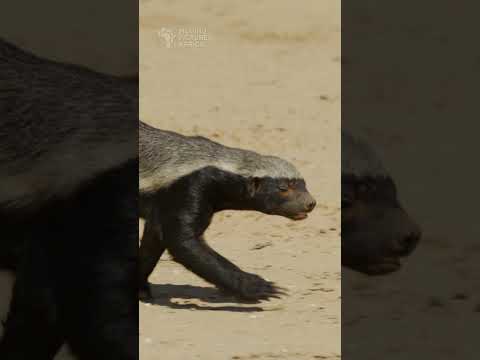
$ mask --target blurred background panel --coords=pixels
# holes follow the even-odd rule
[[[49,59],[83,65],[102,72],[121,75],[138,73],[138,9],[136,3],[128,0],[110,0],[100,1],[88,0],[79,2],[55,0],[47,0],[39,2],[20,0],[18,1],[3,1],[0,6],[0,37],[24,49]],[[13,280],[10,274],[4,271],[0,271],[0,320],[5,319],[10,299]],[[65,347],[60,354],[56,356],[56,360],[68,360],[73,359]],[[0,324],[0,337],[4,328]]]
[[[476,24],[478,11],[467,7],[453,9],[449,1],[439,1],[434,5],[410,1],[392,4],[376,0],[342,2],[342,125],[359,133],[375,147],[397,184],[401,203],[422,228],[423,236],[416,250],[406,261],[401,271],[380,278],[368,278],[348,270],[342,271],[342,356],[345,360],[410,359],[478,359],[480,350],[477,339],[480,314],[480,300],[478,288],[480,281],[480,253],[477,203],[480,174],[478,166],[478,81],[480,52],[472,26]]]
[[[39,55],[61,61],[82,64],[100,71],[116,74],[134,73],[138,72],[138,11],[135,4],[128,0],[106,0],[101,2],[89,0],[79,2],[75,1],[49,0],[38,2],[20,0],[3,2],[1,6],[0,17],[0,36],[20,46],[31,50]]]

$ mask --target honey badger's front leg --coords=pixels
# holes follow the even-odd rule
[[[174,226],[170,229],[166,230],[166,237],[177,239],[168,246],[169,251],[175,260],[197,275],[221,289],[248,300],[264,300],[281,296],[281,291],[276,287],[274,283],[267,281],[255,274],[247,273],[219,254],[214,250],[204,241],[203,237],[194,237],[192,229],[180,226]]]
[[[139,252],[139,299],[151,299],[151,293],[148,278],[167,247],[169,251],[176,261],[200,277],[222,289],[243,298],[256,300],[267,299],[271,297],[278,297],[280,293],[273,283],[269,282],[254,274],[246,273],[208,246],[202,236],[195,236],[198,230],[183,222],[182,219],[190,217],[192,213],[184,214],[178,211],[173,218],[165,219],[166,226],[161,225],[161,214],[155,206],[147,218]]]

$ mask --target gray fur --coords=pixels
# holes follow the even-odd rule
[[[342,154],[341,155],[341,165],[342,175],[353,175],[359,177],[381,177],[385,178],[389,176],[380,159],[373,149],[364,141],[356,136],[353,135],[345,130],[342,130],[341,145]]]
[[[97,73],[82,67],[45,60],[23,51],[0,39],[0,206],[16,208],[41,204],[54,197],[68,195],[80,185],[101,173],[138,156],[136,137],[138,129],[138,82]]]
[[[303,178],[296,168],[290,163],[278,157],[261,155],[255,152],[237,148],[228,147],[199,136],[191,137],[181,135],[173,132],[156,129],[140,121],[140,136],[139,146],[140,168],[140,191],[146,193],[151,192],[167,186],[179,178],[207,166],[213,166],[223,170],[247,177],[264,177],[298,179]]]

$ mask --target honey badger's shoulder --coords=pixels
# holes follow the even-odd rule
[[[0,178],[2,182],[0,188],[0,207],[20,208],[38,205],[57,196],[67,195],[97,175],[137,157],[138,151],[134,135],[138,130],[138,81],[134,78],[125,79],[96,72],[80,66],[56,62],[41,58],[0,39]]]
[[[200,136],[186,136],[172,132],[154,128],[140,121],[140,139],[139,144],[140,166],[140,191],[145,192],[150,192],[167,186],[182,177],[208,166],[246,177],[267,177],[279,179],[302,179],[301,174],[290,162],[274,156],[265,156],[249,150],[228,147]]]

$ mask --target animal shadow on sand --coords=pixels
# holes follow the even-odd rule
[[[140,301],[154,305],[164,306],[175,309],[201,310],[214,311],[245,312],[257,312],[264,311],[263,307],[256,306],[242,307],[244,306],[226,305],[218,306],[200,305],[191,303],[181,304],[174,301],[172,299],[195,300],[199,300],[202,302],[213,304],[229,303],[250,304],[257,304],[260,302],[241,300],[229,294],[223,292],[213,287],[207,287],[186,285],[164,284],[150,284],[152,297],[147,299],[140,299]]]

